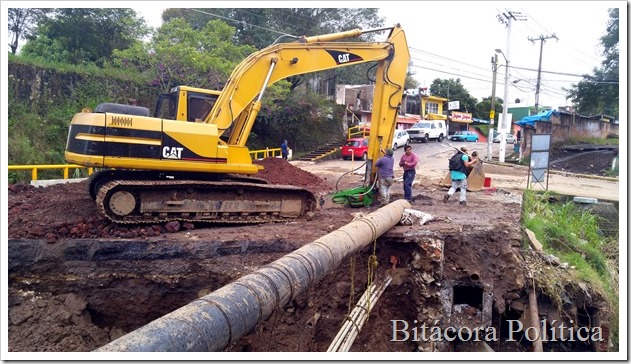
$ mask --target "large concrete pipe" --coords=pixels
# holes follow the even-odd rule
[[[397,200],[330,233],[288,254],[266,266],[137,329],[96,350],[109,352],[130,351],[166,351],[170,352],[197,351],[220,351],[251,331],[260,322],[268,318],[277,307],[283,307],[334,270],[346,259],[372,242],[399,222],[402,217],[404,209],[410,209],[410,204],[405,200]]]

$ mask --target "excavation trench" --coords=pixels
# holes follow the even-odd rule
[[[372,280],[377,283],[391,275],[392,281],[382,294],[349,351],[409,352],[414,351],[476,351],[469,341],[440,342],[430,339],[413,341],[411,327],[470,328],[487,326],[496,328],[497,336],[487,347],[497,351],[532,350],[531,344],[518,333],[511,342],[507,335],[509,322],[521,319],[525,311],[528,284],[521,251],[521,236],[518,230],[467,226],[458,230],[433,222],[425,226],[396,226],[348,258],[329,274],[282,306],[274,308],[270,316],[227,347],[226,351],[245,352],[326,351],[343,325],[347,316],[367,288],[369,263],[374,255],[377,263]],[[227,239],[223,240],[187,239],[108,240],[72,239],[50,244],[42,240],[9,240],[9,351],[93,351],[102,347],[289,254],[309,242],[271,236],[263,239]],[[563,307],[570,312],[573,308],[585,323],[602,319],[597,306],[589,304],[577,311],[575,306]],[[591,344],[564,347],[559,343],[546,343],[543,350],[603,350]],[[556,308],[541,296],[539,312],[554,318]],[[404,341],[406,330],[410,336]]]
[[[51,245],[42,241],[10,240],[9,334],[11,351],[90,351],[100,347],[252,272],[295,250],[292,246],[282,241],[255,243],[250,241],[213,243],[201,241],[184,246],[166,241],[136,242],[75,240],[63,245]],[[253,350],[253,344],[259,350],[285,351],[292,350],[325,350],[343,321],[351,292],[359,299],[367,283],[367,261],[374,247],[369,246],[343,262],[341,266],[320,282],[282,307],[278,307],[267,321],[261,323],[253,333],[232,345],[228,350]],[[397,316],[413,319],[415,310],[408,289],[397,288],[382,306],[389,310],[399,310]],[[321,338],[311,347],[297,347],[313,340],[297,340],[291,332],[294,328],[303,334],[311,332]],[[380,241],[377,247],[380,265],[387,268],[389,256],[382,256],[385,250],[402,257],[400,249],[382,247]],[[309,327],[306,322],[319,311],[322,317]],[[400,273],[396,278],[399,286],[403,284]],[[399,345],[409,352],[414,346]],[[376,279],[384,277],[380,269]],[[270,342],[266,338],[273,331]]]

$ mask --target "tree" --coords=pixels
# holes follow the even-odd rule
[[[260,147],[272,145],[279,145],[281,140],[287,139],[292,148],[299,151],[312,150],[330,141],[339,141],[343,135],[341,120],[344,114],[344,106],[338,105],[319,94],[302,89],[298,89],[288,93],[276,93],[273,102],[265,102],[256,122],[253,126],[251,138],[247,140],[249,146]]]
[[[198,9],[168,9],[163,12],[163,20],[167,22],[179,18],[186,20],[195,29],[201,29],[208,20],[219,19],[236,28],[235,43],[253,45],[259,50],[277,42],[286,42],[293,41],[300,36],[311,36],[339,32],[356,28],[369,29],[382,27],[384,19],[377,15],[378,9],[374,8],[219,8],[202,8]],[[289,77],[292,90],[303,84],[308,83],[314,91],[324,92],[333,90],[332,84],[360,84],[369,82],[368,74],[371,64],[361,64],[342,68]],[[366,40],[373,40],[375,35],[371,33],[361,37]]]
[[[115,50],[113,65],[117,67],[134,69],[145,74],[153,80],[153,85],[160,86],[163,92],[167,92],[172,86],[185,85],[210,89],[222,89],[235,66],[255,50],[252,46],[238,45],[233,43],[235,29],[221,21],[215,20],[206,23],[202,29],[196,30],[182,19],[174,19],[160,27],[149,42],[145,43],[138,42],[133,47],[123,50]]]
[[[20,40],[34,38],[36,34],[36,29],[37,23],[47,15],[52,9],[30,8],[8,8],[8,29],[11,36],[11,41],[9,45],[12,54],[16,54]]]
[[[21,53],[32,56],[47,59],[57,59],[63,62],[73,64],[91,64],[104,65],[110,58],[113,50],[130,48],[150,32],[144,21],[134,10],[125,8],[60,8],[54,10],[52,16],[40,21],[38,28],[38,36],[24,46]]]
[[[485,120],[489,120],[489,118],[491,107],[491,101],[492,97],[490,95],[489,97],[485,97],[476,105],[476,109],[473,117]],[[497,126],[498,116],[502,114],[503,108],[503,99],[496,97],[495,100],[494,110],[495,110],[495,123]]]
[[[176,18],[181,18],[185,20],[195,29],[201,29],[209,20],[220,19],[236,28],[235,39],[238,43],[252,45],[259,49],[265,48],[277,41],[292,41],[294,37],[318,35],[343,31],[358,28],[369,29],[383,26],[383,19],[377,15],[379,9],[373,8],[222,8],[174,9],[168,8],[163,13],[164,23]],[[373,39],[373,35],[369,35],[367,39]]]
[[[606,58],[602,62],[600,68],[594,68],[593,75],[584,75],[582,80],[578,84],[574,84],[568,91],[567,96],[574,104],[578,113],[589,115],[606,114],[619,118],[619,50],[618,46],[619,38],[619,9],[609,9],[609,19],[607,25],[606,32],[601,38],[600,42],[603,47],[603,54]]]
[[[476,107],[478,102],[463,86],[460,79],[437,79],[439,78],[433,80],[432,84],[430,86],[430,93],[435,96],[446,98],[450,101],[459,101],[460,105],[460,111],[462,111],[476,115],[478,115]]]

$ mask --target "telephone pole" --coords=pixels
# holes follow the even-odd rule
[[[496,87],[497,71],[498,57],[497,52],[491,60],[493,75],[492,87],[491,104],[491,109],[489,114],[490,122],[490,126],[488,135],[487,156],[487,161],[492,161],[492,156],[493,130],[495,115],[495,99]]]
[[[542,55],[543,45],[545,40],[555,38],[558,42],[558,39],[554,33],[550,36],[546,36],[540,35],[538,39],[529,37],[528,39],[534,44],[535,41],[538,40],[540,41],[540,53],[538,70],[538,74],[536,87],[535,102],[535,114],[538,114],[539,99],[540,83],[541,77]]]
[[[507,40],[506,53],[501,52],[505,59],[506,63],[504,85],[504,94],[502,118],[498,123],[498,130],[500,137],[499,158],[499,162],[503,163],[505,161],[506,143],[506,131],[510,129],[510,121],[508,120],[508,107],[509,67],[510,37],[512,20],[527,20],[518,12],[514,12],[507,10],[507,11],[498,15],[498,20],[507,26]]]

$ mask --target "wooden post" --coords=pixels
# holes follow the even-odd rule
[[[537,334],[536,338],[533,342],[533,352],[543,352],[541,337],[542,334],[541,329],[541,325],[539,321],[538,306],[537,307],[536,291],[533,286],[533,289],[529,293],[529,306],[531,322],[532,327],[536,330]]]

